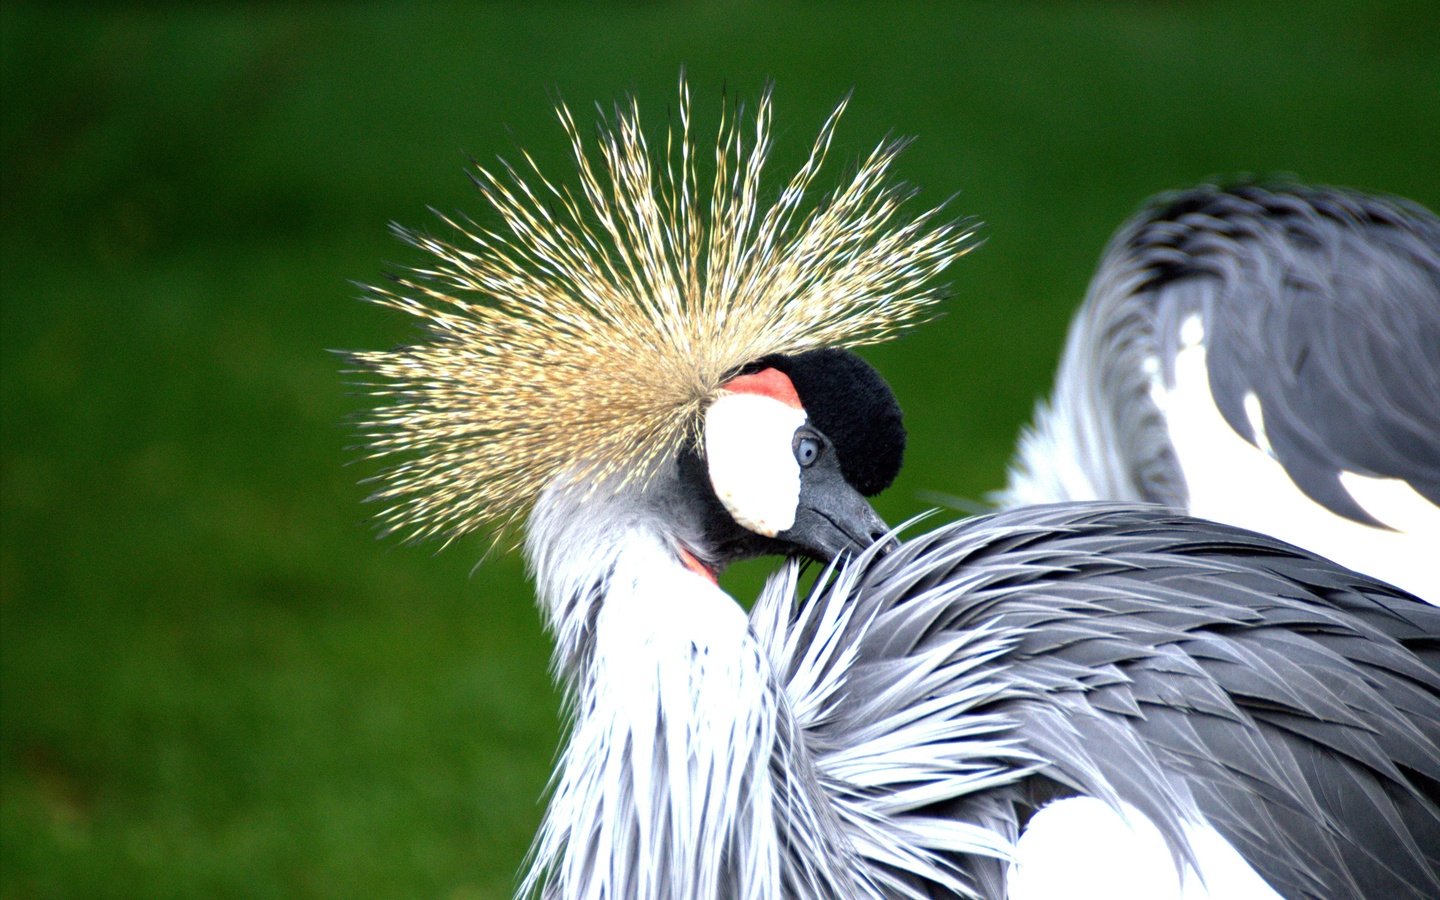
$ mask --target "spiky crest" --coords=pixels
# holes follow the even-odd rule
[[[861,161],[849,181],[811,204],[806,196],[827,156],[844,101],[826,119],[807,159],[768,208],[762,204],[761,179],[770,150],[771,90],[764,90],[752,120],[741,110],[722,113],[708,197],[701,194],[687,85],[681,77],[677,125],[667,127],[662,158],[652,156],[633,96],[600,121],[593,150],[563,102],[556,107],[577,167],[578,185],[552,182],[526,152],[523,170],[501,160],[496,168],[477,167],[476,184],[500,222],[493,228],[440,216],[456,236],[452,241],[401,230],[401,235],[433,256],[432,262],[396,279],[395,288],[372,288],[369,299],[421,319],[429,339],[391,351],[361,352],[354,359],[380,381],[368,387],[385,402],[361,423],[373,457],[400,460],[388,469],[374,498],[387,504],[380,520],[416,540],[439,536],[447,540],[487,525],[502,533],[526,512],[543,486],[565,473],[582,482],[622,486],[644,476],[698,429],[702,412],[736,368],[767,355],[883,341],[920,319],[941,296],[928,280],[972,245],[969,223],[939,221],[939,205],[911,218],[900,215],[913,190],[890,179],[890,168],[903,144],[886,139]]]

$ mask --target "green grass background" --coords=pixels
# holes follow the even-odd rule
[[[374,539],[343,420],[356,409],[326,348],[383,348],[411,337],[409,322],[358,302],[352,284],[419,257],[387,236],[388,221],[428,227],[427,206],[478,212],[464,162],[527,145],[549,166],[564,166],[564,141],[548,110],[557,92],[582,111],[634,90],[654,123],[663,121],[684,65],[702,118],[713,123],[721,92],[752,98],[775,78],[780,159],[793,164],[836,99],[855,88],[835,156],[852,159],[888,132],[918,136],[899,168],[933,202],[958,191],[952,209],[985,220],[988,242],[950,272],[953,295],[943,320],[870,354],[906,405],[912,436],[907,471],[878,507],[892,521],[923,509],[927,490],[974,498],[999,485],[1015,433],[1049,380],[1068,316],[1109,233],[1145,196],[1219,174],[1283,172],[1440,202],[1440,4],[1267,2],[516,4],[26,5],[0,6],[0,207],[3,529],[0,544],[0,897],[507,897],[531,836],[559,734],[543,636],[518,562],[501,557],[470,573],[485,544],[469,539],[440,554]],[[731,581],[738,593],[754,591],[755,569]]]

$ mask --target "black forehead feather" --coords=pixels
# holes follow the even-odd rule
[[[902,465],[906,439],[901,410],[888,384],[864,359],[849,350],[825,348],[792,355],[773,355],[746,367],[749,372],[772,367],[789,376],[813,426],[826,435],[834,445],[844,477],[858,492],[871,497],[891,485]]]

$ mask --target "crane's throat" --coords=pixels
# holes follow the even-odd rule
[[[716,573],[706,566],[693,554],[687,549],[682,546],[678,552],[681,563],[688,570],[702,577],[718,587],[718,582]]]
[[[776,789],[769,764],[775,750],[779,702],[768,660],[751,631],[746,615],[697,561],[693,569],[660,540],[630,540],[614,559],[594,620],[593,644],[576,682],[575,721],[537,847],[534,879],[545,881],[562,896],[731,896],[744,881],[774,883],[762,896],[779,895],[778,843],[770,852],[754,852],[777,841],[773,815]]]

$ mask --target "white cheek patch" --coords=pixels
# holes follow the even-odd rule
[[[705,449],[710,482],[722,504],[738,524],[762,536],[772,537],[794,525],[800,490],[800,467],[793,453],[793,434],[808,420],[804,411],[763,395],[748,393],[729,393],[713,402],[705,415]]]

